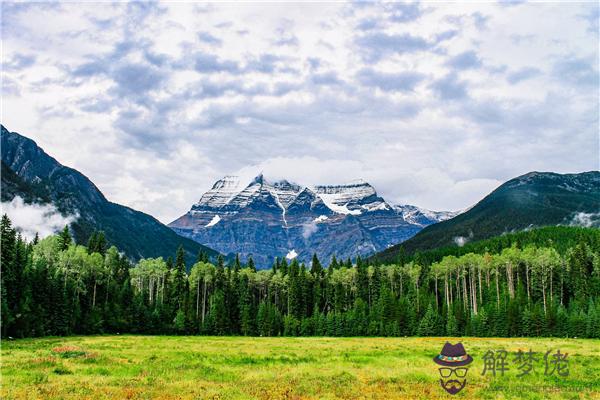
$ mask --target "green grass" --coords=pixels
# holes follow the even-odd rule
[[[495,399],[600,398],[600,340],[557,339],[437,338],[283,338],[132,336],[128,335],[8,340],[2,342],[2,382],[0,397],[4,399],[251,399],[337,399],[472,398]],[[518,371],[509,354],[509,370],[505,376],[482,376],[484,353],[489,350],[505,349],[510,352],[531,349],[542,354],[551,349],[569,353],[570,373],[568,377],[545,376],[543,359],[536,365],[532,376],[517,378]],[[467,376],[468,382],[464,390],[455,396],[447,395],[439,385],[437,366],[431,361],[446,341],[461,341],[474,359]]]

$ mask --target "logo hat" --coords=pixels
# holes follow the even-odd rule
[[[473,360],[471,356],[467,354],[464,347],[461,342],[454,345],[448,342],[446,342],[440,354],[432,359],[433,361],[438,364],[443,366],[454,367],[462,366],[470,364]]]

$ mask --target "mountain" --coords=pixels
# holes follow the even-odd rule
[[[495,190],[470,209],[453,218],[425,228],[411,239],[401,244],[388,248],[374,258],[386,261],[396,259],[401,247],[408,253],[453,245],[463,245],[467,242],[484,239],[510,232],[514,232],[535,227],[555,225],[580,225],[600,227],[600,171],[593,171],[575,174],[561,174],[546,172],[532,172],[508,181]]]
[[[18,195],[27,203],[52,204],[64,215],[79,215],[71,228],[76,241],[84,244],[95,229],[104,231],[109,244],[114,245],[134,260],[145,257],[174,256],[179,245],[183,245],[188,263],[194,260],[200,251],[204,251],[211,256],[216,256],[217,252],[188,239],[180,237],[170,229],[151,216],[124,206],[108,201],[97,187],[86,177],[74,169],[64,166],[47,154],[32,140],[8,130],[2,125],[1,137],[2,179],[1,183],[2,201],[9,201]]]
[[[270,182],[261,174],[248,182],[234,176],[227,176],[217,181],[187,213],[168,225],[179,234],[205,244],[225,254],[239,253],[243,260],[251,256],[259,267],[269,267],[276,256],[286,256],[308,262],[314,253],[327,262],[333,255],[343,258],[369,255],[411,237],[424,227],[450,217],[455,214],[424,210],[411,206],[392,206],[379,196],[371,185],[361,180],[342,185],[304,187],[285,180]]]

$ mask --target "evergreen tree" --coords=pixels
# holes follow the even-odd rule
[[[68,226],[65,226],[63,230],[61,231],[60,236],[60,250],[63,251],[67,249],[71,244],[72,243],[72,239]]]
[[[289,286],[288,291],[287,312],[288,316],[292,316],[298,318],[301,316],[301,286],[299,278],[299,267],[298,263],[295,258],[291,263],[289,269],[288,284]],[[292,320],[288,320],[288,322],[293,324],[295,322]]]
[[[438,319],[437,315],[434,310],[433,304],[429,304],[426,312],[420,322],[416,333],[420,336],[431,336],[436,335],[437,331],[437,327],[439,326],[437,319]]]
[[[185,288],[186,268],[185,261],[185,254],[182,246],[180,246],[177,251],[174,269],[173,281],[173,285],[174,295],[177,300],[179,306],[182,306],[186,291]]]
[[[367,267],[361,263],[356,266],[357,277],[357,281],[358,297],[366,303],[369,304],[369,280],[367,271]]]
[[[103,231],[94,231],[90,237],[88,241],[88,253],[92,253],[96,252],[104,256],[107,249],[107,245],[105,235]]]
[[[445,328],[445,332],[447,336],[458,336],[458,333],[459,334],[457,321],[451,306],[448,310],[448,311]]]
[[[335,269],[339,268],[338,262],[335,255],[334,254],[328,268],[331,269]]]
[[[127,332],[151,334],[285,335],[328,335],[332,336],[377,335],[385,336],[436,335],[596,337],[600,335],[600,300],[598,296],[600,281],[600,231],[591,229],[560,227],[519,234],[519,248],[511,234],[486,242],[486,246],[470,244],[471,255],[461,248],[422,253],[415,259],[392,265],[377,265],[357,257],[355,266],[345,261],[341,266],[334,258],[325,272],[314,254],[309,272],[303,262],[275,259],[273,272],[255,271],[249,258],[247,268],[241,269],[238,256],[226,269],[222,255],[213,266],[202,252],[188,276],[186,272],[183,249],[179,247],[175,260],[145,259],[133,265],[114,247],[107,249],[99,231],[93,233],[86,247],[74,244],[67,229],[56,235],[28,242],[15,231],[6,215],[0,220],[2,338],[13,337]],[[578,232],[578,237],[552,236],[556,232]]]
[[[233,267],[236,271],[239,271],[241,269],[241,265],[239,255],[239,253],[236,253],[236,255]]]
[[[247,269],[248,267],[251,271],[256,272],[256,267],[253,259],[252,256],[249,256],[247,263]]]
[[[255,331],[254,326],[254,319],[252,307],[248,276],[243,274],[240,284],[240,329],[242,335],[247,336],[253,335]]]
[[[323,269],[321,264],[318,258],[316,253],[314,253],[312,258],[311,267],[311,272],[315,277],[319,277],[322,275]]]
[[[8,336],[8,328],[13,325],[14,317],[14,308],[17,301],[18,291],[15,289],[18,285],[19,277],[18,266],[15,265],[15,255],[16,233],[12,228],[10,219],[4,213],[0,223],[0,242],[1,272],[0,276],[1,280],[1,289],[2,333],[2,337]],[[11,288],[10,292],[7,288]]]

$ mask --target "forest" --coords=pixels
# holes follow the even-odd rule
[[[200,252],[196,263],[186,266],[183,249],[179,249],[173,258],[151,258],[132,263],[113,246],[109,247],[102,232],[94,232],[86,246],[74,243],[68,228],[56,235],[25,241],[5,214],[1,221],[1,257],[2,337],[31,337],[55,335],[118,333],[270,336],[460,336],[503,337],[530,336],[600,338],[600,230],[592,228],[561,227],[536,229],[476,243],[459,251],[452,249],[403,257],[393,264],[381,264],[361,259],[337,261],[334,256],[325,267],[315,254],[309,266],[294,260],[276,259],[271,269],[257,271],[251,258],[243,265],[237,256],[226,264],[222,256],[214,260]]]

